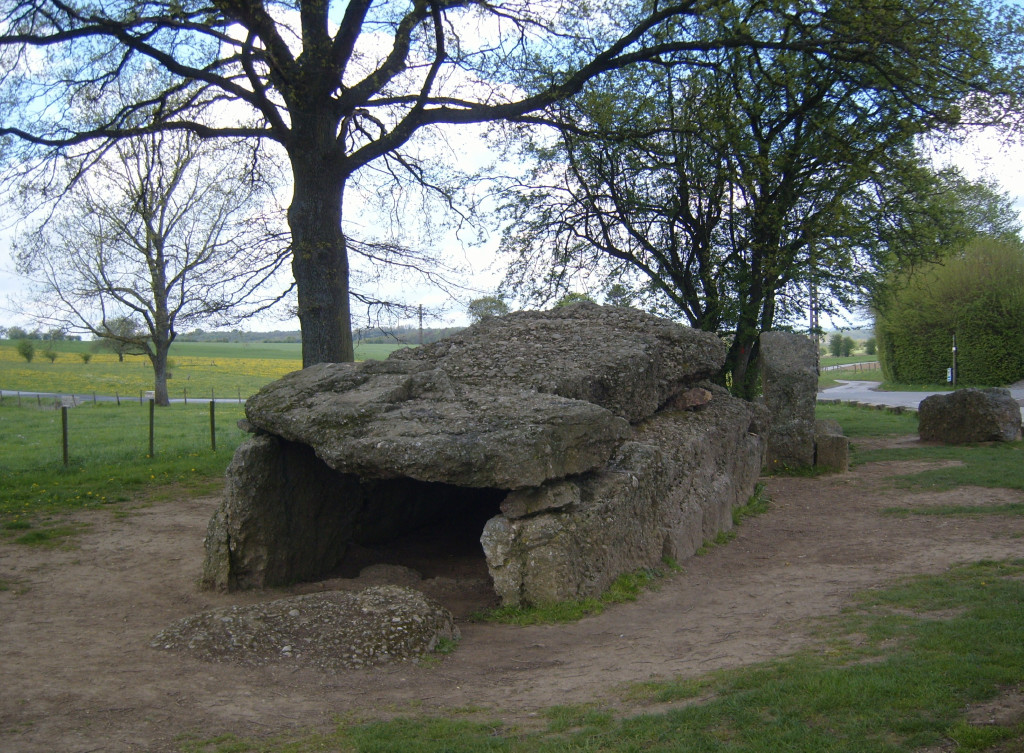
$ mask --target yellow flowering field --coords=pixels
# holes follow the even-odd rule
[[[30,364],[19,356],[14,343],[0,341],[0,388],[4,393],[22,391],[109,395],[138,398],[141,393],[153,389],[153,372],[149,360],[142,356],[128,356],[120,363],[114,353],[93,353],[88,363],[84,363],[77,352],[61,351],[53,363],[41,356],[41,343],[36,343],[37,352]],[[302,367],[299,359],[227,357],[172,356],[170,360],[168,387],[171,398],[209,399],[213,395],[217,397],[247,397],[269,382]]]

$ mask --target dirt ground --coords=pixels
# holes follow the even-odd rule
[[[396,714],[441,713],[460,706],[492,709],[491,717],[526,724],[545,706],[598,700],[623,706],[621,688],[633,682],[698,674],[787,654],[805,643],[812,618],[838,612],[856,591],[885,584],[903,575],[940,571],[953,563],[1024,554],[1024,519],[1002,517],[882,516],[881,508],[904,505],[1022,501],[1023,493],[996,489],[965,489],[926,495],[894,491],[885,478],[922,464],[888,462],[861,466],[851,473],[814,479],[776,478],[766,480],[772,501],[770,512],[744,522],[733,541],[683,563],[684,569],[638,600],[571,625],[522,628],[461,621],[462,641],[454,654],[428,666],[405,664],[378,669],[327,672],[279,665],[257,668],[212,663],[149,647],[154,634],[175,620],[213,607],[267,600],[301,592],[358,585],[341,579],[260,593],[216,594],[197,590],[205,526],[218,501],[214,497],[163,502],[116,516],[106,509],[78,516],[88,527],[69,548],[39,549],[0,540],[0,578],[11,586],[0,594],[0,750],[11,752],[174,751],[180,733],[260,735],[329,728],[337,717],[371,718]],[[425,572],[435,596],[463,617],[487,599],[481,561],[460,560],[443,572]]]

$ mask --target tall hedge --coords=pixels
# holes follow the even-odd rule
[[[880,360],[885,380],[909,384],[933,384],[945,381],[947,370],[952,364],[953,334],[957,343],[958,384],[981,386],[1005,385],[1024,378],[1024,244],[979,237],[962,252],[937,265],[902,276],[876,311],[876,333]]]

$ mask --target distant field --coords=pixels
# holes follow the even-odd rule
[[[92,344],[84,342],[57,342],[52,345],[59,357],[52,364],[40,354],[47,344],[36,341],[36,356],[30,364],[17,354],[15,342],[0,341],[0,390],[90,394],[135,397],[153,388],[153,371],[145,356],[127,356],[122,363],[112,353],[94,353],[89,363],[84,363],[78,354],[91,352]],[[171,398],[247,397],[269,382],[301,367],[300,345],[292,343],[176,343],[171,347],[168,388]],[[363,345],[356,349],[357,360],[383,359],[400,345]]]

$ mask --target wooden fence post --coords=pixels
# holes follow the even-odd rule
[[[209,403],[210,427],[211,450],[215,452],[216,450],[215,418],[215,402],[212,398]]]
[[[68,430],[68,410],[67,406],[61,406],[62,428],[62,448],[63,464],[66,468],[69,464]]]
[[[149,400],[149,457],[154,458],[154,425],[155,403],[155,399],[151,398]]]

